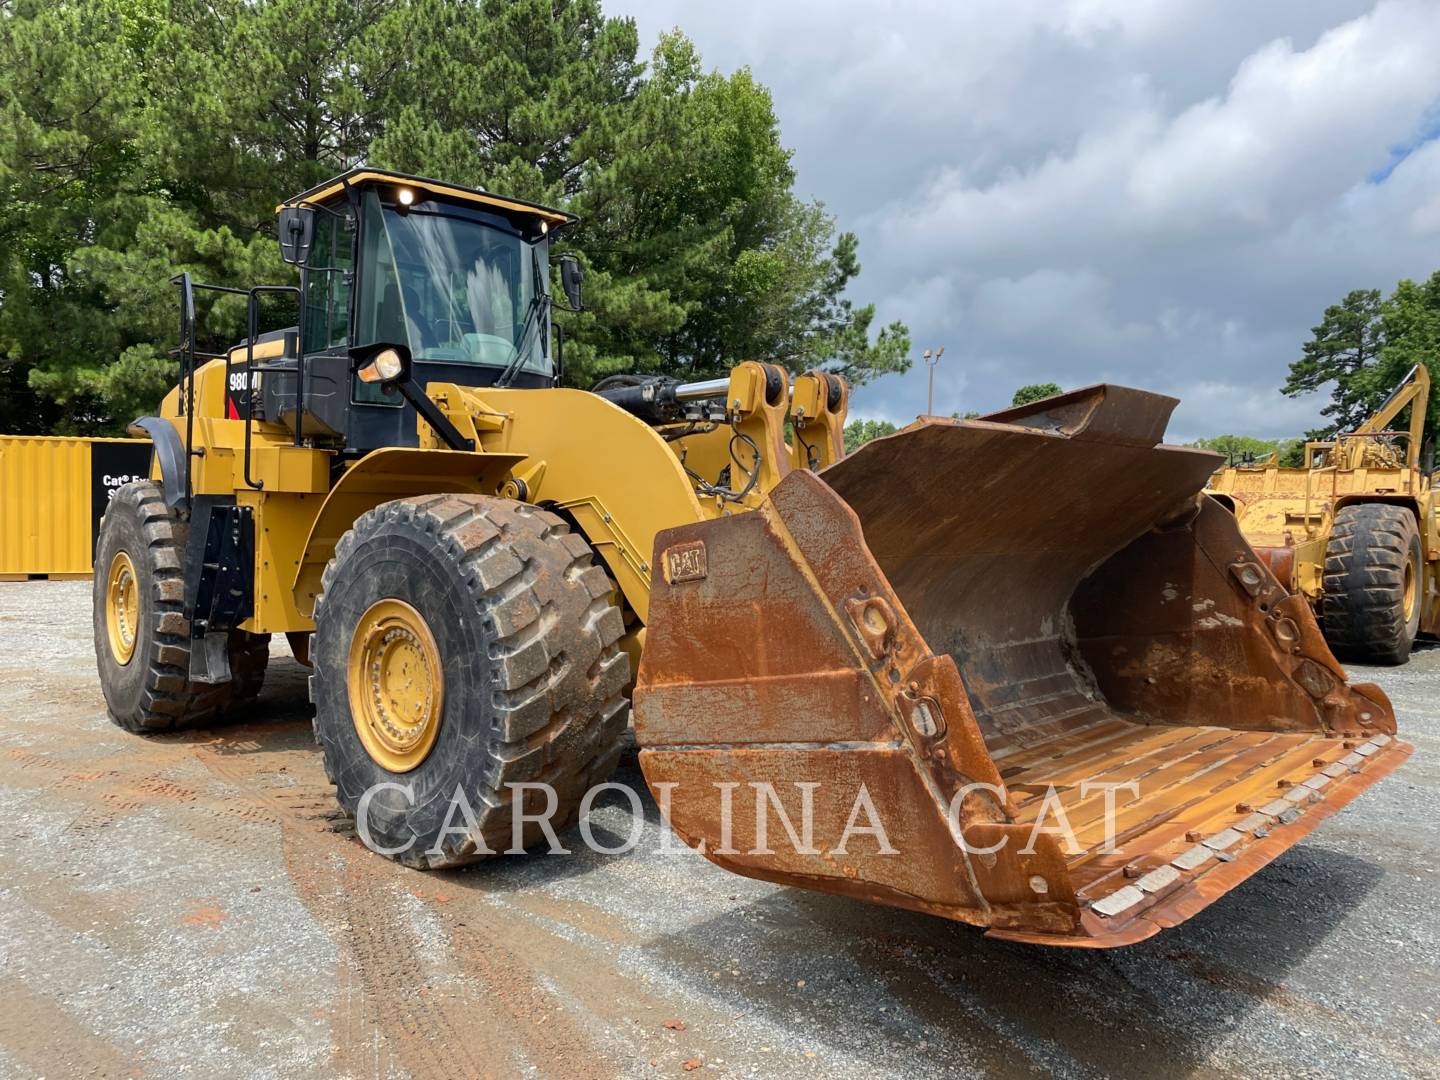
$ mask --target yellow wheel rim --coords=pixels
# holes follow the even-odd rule
[[[1404,577],[1403,612],[1407,623],[1413,618],[1417,600],[1417,575],[1413,560],[1407,558]]]
[[[138,635],[140,595],[134,564],[126,552],[121,551],[114,556],[108,570],[106,596],[106,619],[109,643],[113,656],[120,665],[127,665],[133,656]]]
[[[419,766],[433,749],[441,725],[444,681],[439,649],[423,617],[410,605],[398,599],[382,599],[371,606],[360,619],[351,642],[347,665],[347,681],[352,718],[361,741],[372,760],[389,771],[402,774]]]

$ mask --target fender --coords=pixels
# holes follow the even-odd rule
[[[321,575],[340,538],[362,514],[386,501],[422,495],[456,493],[494,494],[513,469],[527,459],[526,455],[495,452],[439,451],[410,448],[385,448],[370,452],[338,477],[310,526],[291,585],[297,599],[318,592]],[[311,604],[298,604],[303,614],[309,618]]]
[[[172,423],[158,416],[147,416],[136,419],[127,428],[128,434],[148,436],[152,443],[154,458],[160,468],[165,504],[171,508],[185,508],[189,461],[179,434]]]
[[[1409,510],[1420,521],[1423,537],[1423,521],[1420,517],[1420,511],[1417,498],[1413,495],[1404,493],[1382,494],[1366,491],[1348,495],[1342,495],[1334,500],[1334,507],[1336,511],[1348,506],[1360,504],[1382,504],[1399,506]]]

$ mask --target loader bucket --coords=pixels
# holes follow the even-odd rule
[[[1159,445],[1175,399],[1103,385],[973,421],[926,420],[863,448],[819,474],[790,472],[757,511],[665,531],[657,540],[647,638],[634,699],[642,770],[676,833],[720,865],[745,875],[925,911],[985,927],[991,935],[1052,944],[1111,946],[1135,942],[1190,916],[1257,870],[1405,758],[1388,699],[1372,684],[1348,684],[1302,597],[1288,594],[1245,543],[1231,514],[1200,492],[1218,459],[1205,451]]]

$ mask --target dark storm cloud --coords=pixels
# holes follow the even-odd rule
[[[1281,436],[1312,425],[1321,402],[1285,400],[1274,389],[1322,309],[1353,287],[1381,287],[1440,268],[1440,141],[1435,140],[1440,83],[1440,5],[1430,0],[1247,2],[1148,0],[924,3],[917,0],[766,3],[629,0],[608,8],[635,14],[646,44],[675,24],[696,40],[708,64],[727,70],[747,64],[774,92],[786,144],[794,148],[800,193],[822,199],[860,238],[864,270],[856,292],[911,325],[917,347],[947,345],[937,377],[937,410],[998,408],[1021,382],[1053,380],[1071,386],[1108,379],[1170,392],[1184,399],[1171,432],[1181,438],[1232,431]],[[861,390],[854,412],[904,421],[924,408],[925,376],[919,369]]]

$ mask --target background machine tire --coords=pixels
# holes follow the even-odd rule
[[[1406,663],[1419,628],[1424,591],[1424,565],[1416,517],[1405,507],[1383,504],[1361,504],[1343,507],[1337,512],[1326,552],[1322,607],[1324,635],[1339,659],[1378,664]]]
[[[230,635],[231,682],[219,684],[190,682],[190,626],[184,615],[184,551],[189,525],[165,505],[160,484],[149,480],[132,482],[117,489],[103,517],[97,542],[93,591],[94,640],[101,685],[111,720],[132,732],[160,732],[217,722],[233,709],[254,699],[262,687],[269,654],[269,637],[233,630]]]
[[[617,646],[624,627],[610,580],[585,541],[556,516],[528,504],[477,495],[447,495],[393,501],[364,514],[341,540],[324,574],[312,646],[315,733],[338,798],[375,849],[412,867],[435,868],[466,864],[512,848],[513,782],[547,783],[558,799],[551,823],[558,830],[573,822],[586,790],[609,777],[618,759],[627,722],[628,657]],[[455,812],[453,798],[458,786],[475,817],[471,823]],[[545,835],[536,823],[525,824],[521,846],[532,846]],[[467,824],[479,831],[484,847],[463,830]],[[530,814],[545,809],[539,800],[525,803]]]

